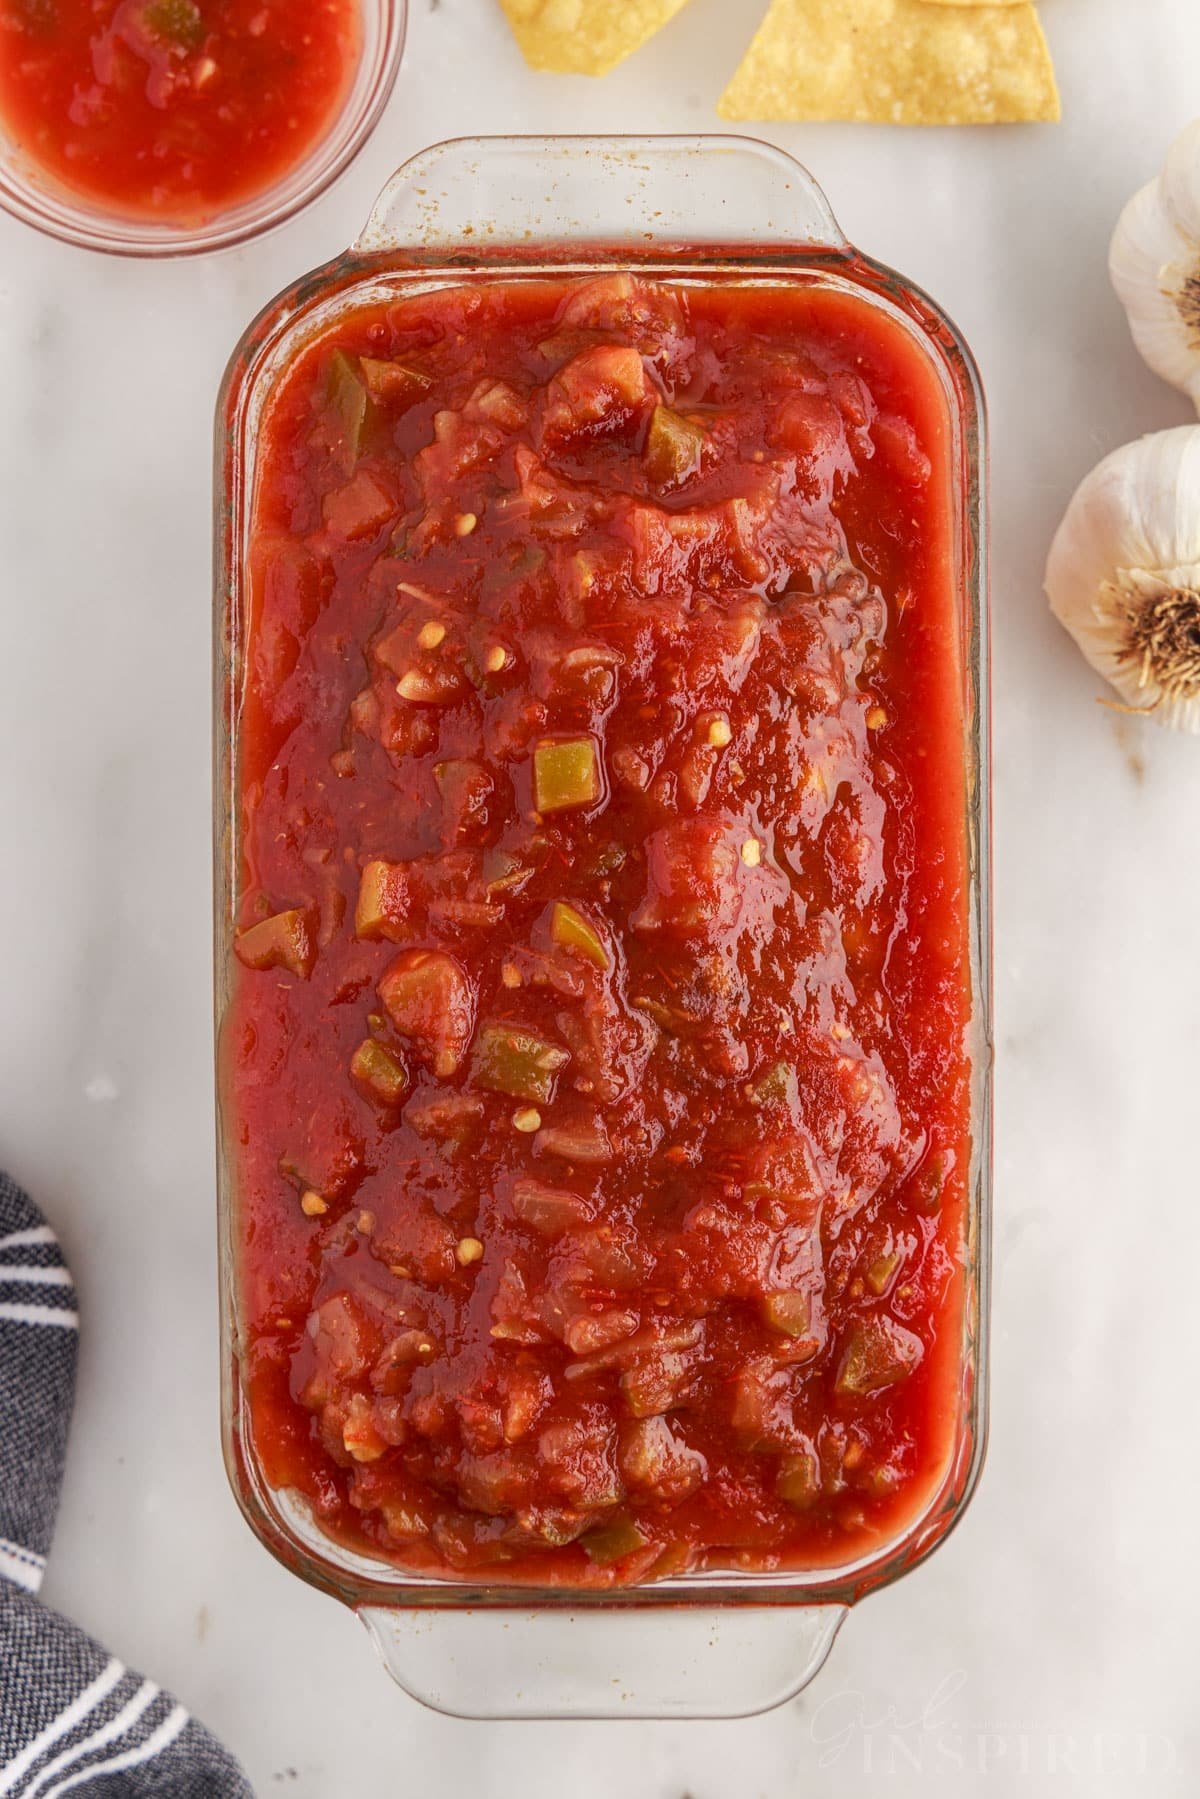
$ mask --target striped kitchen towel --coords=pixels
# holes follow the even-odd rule
[[[55,1236],[22,1190],[0,1172],[0,1799],[54,1799],[73,1791],[81,1799],[253,1799],[252,1790],[235,1761],[187,1711],[153,1682],[134,1673],[37,1598],[58,1504],[73,1399],[79,1322],[74,1286]]]

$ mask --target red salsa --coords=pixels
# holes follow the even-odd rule
[[[359,0],[0,0],[0,126],[22,151],[65,186],[115,213],[183,225],[203,222],[272,186],[306,156],[326,131],[348,87],[360,50]]]
[[[297,357],[268,404],[258,450],[237,768],[242,890],[221,1078],[237,1178],[245,1376],[254,1451],[270,1484],[305,1494],[328,1533],[410,1568],[495,1580],[605,1586],[702,1568],[815,1568],[863,1555],[911,1524],[945,1479],[959,1417],[970,1102],[965,801],[949,422],[935,373],[902,328],[850,295],[804,284],[661,286],[617,275],[452,288],[353,310]]]

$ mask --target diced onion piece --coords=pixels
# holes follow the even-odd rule
[[[673,410],[661,404],[655,408],[648,431],[645,452],[645,466],[651,480],[660,485],[674,485],[685,479],[699,468],[706,433]]]
[[[852,1395],[865,1395],[897,1383],[909,1376],[922,1360],[925,1349],[921,1339],[886,1315],[872,1314],[854,1325],[847,1335],[836,1381],[838,1393]]]
[[[612,1148],[599,1118],[584,1120],[545,1127],[538,1132],[535,1147],[541,1153],[555,1155],[567,1161],[588,1164],[602,1164],[612,1159]]]
[[[598,798],[600,793],[600,777],[595,742],[589,737],[574,739],[547,740],[536,746],[534,754],[534,802],[538,812],[547,813],[592,805]]]
[[[255,924],[237,936],[234,947],[239,960],[246,966],[256,970],[285,969],[302,979],[307,979],[314,965],[316,952],[308,912],[301,907],[282,911]]]
[[[470,396],[465,410],[468,417],[476,415],[509,430],[516,430],[527,421],[528,405],[511,386],[503,381],[484,379],[476,387]]]
[[[364,1394],[355,1392],[351,1398],[343,1431],[343,1443],[347,1452],[359,1463],[377,1461],[385,1452],[388,1446],[376,1427],[370,1402]]]
[[[379,1509],[384,1519],[388,1535],[395,1541],[406,1542],[429,1535],[430,1526],[420,1514],[404,1504],[392,1501],[380,1502]]]
[[[563,1373],[568,1380],[583,1379],[611,1367],[621,1367],[628,1374],[640,1368],[657,1392],[670,1386],[681,1391],[691,1375],[692,1364],[686,1353],[699,1347],[703,1339],[703,1327],[696,1321],[644,1326],[633,1338],[612,1349],[595,1354],[567,1366]],[[653,1404],[641,1409],[631,1407],[639,1417],[669,1410],[674,1398],[663,1404]]]
[[[562,1332],[563,1340],[575,1356],[584,1356],[601,1352],[630,1338],[638,1328],[640,1321],[638,1312],[628,1309],[613,1308],[599,1313],[584,1312],[568,1321]]]
[[[350,1073],[384,1106],[394,1106],[399,1104],[408,1085],[408,1075],[403,1065],[388,1049],[373,1038],[366,1038],[358,1047],[351,1061]]]
[[[397,408],[407,407],[422,397],[432,385],[432,377],[414,365],[401,362],[364,357],[360,359],[362,377],[370,397],[381,404]]]
[[[534,1103],[546,1103],[552,1098],[556,1074],[570,1059],[567,1051],[518,1026],[493,1023],[481,1031],[475,1059],[475,1077],[482,1087]]]
[[[387,1378],[397,1371],[428,1363],[437,1354],[437,1345],[424,1330],[409,1328],[401,1331],[388,1342],[377,1362],[374,1373],[374,1383],[378,1390],[387,1392],[394,1383]]]
[[[446,1092],[425,1100],[410,1102],[405,1117],[406,1123],[422,1137],[432,1139],[456,1149],[465,1146],[476,1133],[483,1122],[484,1102],[479,1096],[462,1093]]]
[[[505,914],[502,904],[451,897],[429,901],[429,919],[438,925],[454,928],[491,930],[504,921]]]
[[[610,966],[610,957],[600,936],[584,915],[566,902],[555,902],[552,909],[551,936],[555,942],[578,953],[601,969],[606,971]]]
[[[512,1199],[513,1210],[519,1219],[544,1236],[555,1237],[589,1221],[591,1212],[588,1202],[574,1192],[549,1186],[531,1179],[520,1179],[514,1185]]]

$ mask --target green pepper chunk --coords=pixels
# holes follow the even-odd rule
[[[536,834],[521,845],[519,851],[496,847],[484,851],[482,866],[483,879],[490,893],[519,892],[543,866],[548,858],[551,846],[547,838]]]
[[[932,1216],[940,1210],[943,1201],[946,1184],[955,1164],[955,1156],[953,1150],[943,1150],[934,1153],[925,1166],[916,1177],[912,1185],[910,1202],[915,1210],[927,1216]]]
[[[600,776],[595,744],[589,736],[580,739],[548,740],[537,745],[534,752],[534,782],[535,806],[540,813],[548,813],[591,805],[598,799],[600,792]]]
[[[902,1259],[900,1250],[892,1250],[881,1254],[873,1260],[866,1272],[866,1283],[874,1295],[881,1297],[886,1292]]]
[[[381,1104],[393,1106],[400,1104],[408,1084],[407,1072],[401,1062],[383,1045],[373,1038],[367,1038],[359,1045],[351,1061],[350,1072]]]
[[[666,406],[657,405],[652,417],[645,446],[645,461],[647,472],[655,483],[662,485],[678,483],[697,470],[706,438],[702,430]]]
[[[331,355],[328,382],[328,398],[341,427],[341,460],[347,472],[352,472],[358,460],[367,423],[369,402],[367,390],[350,357],[338,348]]]
[[[517,891],[529,881],[534,871],[511,852],[500,849],[493,849],[485,852],[482,865],[483,878],[490,895]]]
[[[808,1335],[811,1329],[812,1306],[810,1294],[803,1292],[782,1292],[765,1295],[761,1303],[763,1318],[770,1328],[792,1338],[798,1338]]]
[[[237,936],[234,945],[235,953],[244,965],[256,970],[285,969],[302,979],[307,979],[312,970],[316,953],[308,914],[302,907],[284,911],[263,919]]]
[[[563,902],[555,902],[552,909],[551,936],[554,942],[579,954],[604,971],[610,967],[609,955],[600,936],[586,918],[572,906]]]
[[[847,1336],[836,1380],[838,1394],[860,1396],[872,1393],[907,1378],[919,1364],[924,1354],[924,1344],[917,1335],[886,1315],[871,1314],[852,1326]]]
[[[820,1472],[816,1454],[809,1449],[786,1457],[782,1461],[776,1481],[776,1492],[787,1504],[798,1509],[809,1508],[818,1497],[820,1489]]]
[[[474,1073],[480,1085],[490,1090],[534,1103],[551,1099],[557,1073],[570,1059],[567,1051],[518,1026],[494,1023],[481,1031],[477,1047]]]
[[[581,1545],[592,1562],[601,1566],[607,1566],[644,1547],[649,1540],[632,1518],[623,1515],[615,1517],[605,1524],[588,1532],[580,1538]]]

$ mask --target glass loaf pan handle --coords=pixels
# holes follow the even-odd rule
[[[640,258],[657,248],[685,245],[734,246],[753,252],[799,246],[841,251],[847,244],[822,190],[806,169],[787,154],[755,139],[731,134],[649,137],[484,137],[450,140],[428,148],[400,167],[384,188],[353,251],[365,255],[407,251],[423,255],[474,250],[482,261],[493,251],[567,244],[627,246]]]
[[[359,1612],[390,1674],[409,1695],[448,1716],[478,1719],[547,1719],[726,1718],[755,1715],[793,1698],[816,1676],[828,1655],[847,1610],[846,1606],[685,1605],[531,1612],[511,1609],[421,1611],[368,1606]]]

